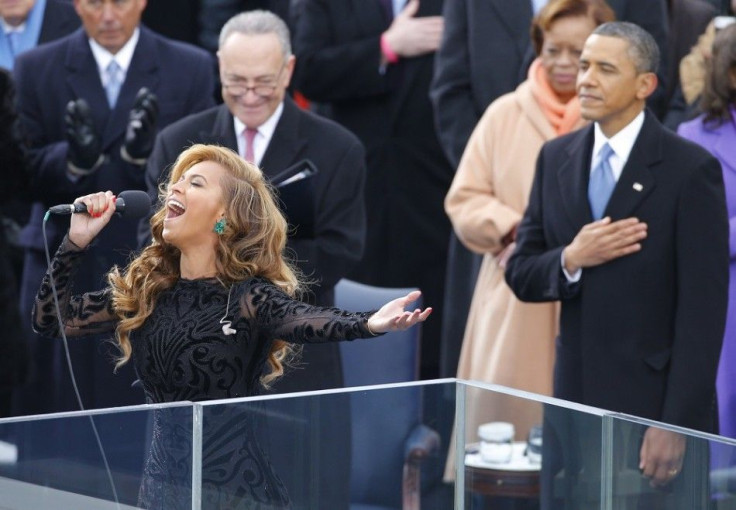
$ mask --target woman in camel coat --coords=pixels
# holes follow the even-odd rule
[[[554,358],[554,342],[558,326],[558,305],[554,303],[530,304],[517,300],[503,279],[505,262],[513,249],[516,228],[526,208],[538,153],[545,141],[583,126],[575,90],[579,56],[586,38],[597,25],[613,19],[614,15],[608,6],[598,0],[552,0],[534,19],[531,33],[538,57],[532,65],[527,79],[513,92],[501,97],[490,105],[471,136],[446,199],[445,207],[459,239],[470,249],[484,255],[469,314],[458,369],[458,378],[497,384],[546,395],[551,395]],[[481,400],[469,395],[466,432],[468,441],[474,441],[479,424],[490,421],[509,421],[515,424],[517,439],[525,439],[530,427],[541,422],[541,406],[498,394],[483,393]]]

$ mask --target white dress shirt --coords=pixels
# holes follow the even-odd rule
[[[609,161],[613,174],[614,180],[618,182],[636,140],[642,128],[645,117],[644,111],[642,111],[626,126],[610,138],[607,138],[601,129],[598,123],[594,123],[594,141],[591,159],[590,170],[594,169],[599,162],[601,148],[607,143],[611,148],[613,152],[609,157]],[[565,268],[564,251],[561,257],[561,263],[563,272],[570,283],[576,282],[580,280],[582,273],[582,269],[578,269],[574,274],[569,274]]]
[[[89,40],[91,51],[96,62],[103,87],[106,87],[108,78],[106,70],[111,61],[114,60],[120,66],[122,75],[122,82],[124,82],[138,41],[140,33],[139,28],[136,28],[130,38],[120,50],[114,55],[91,38]]]
[[[407,2],[407,0],[392,0],[393,10],[393,14],[395,18],[401,11],[402,11],[405,6]]]
[[[283,112],[283,101],[265,122],[259,126],[247,126],[236,117],[234,115],[234,126],[237,142],[239,155],[244,158],[246,144],[244,136],[244,130],[249,127],[258,131],[254,138],[253,145],[254,162],[259,167],[278,123]]]

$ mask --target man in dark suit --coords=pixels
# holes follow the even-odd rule
[[[155,197],[159,182],[166,182],[169,167],[183,149],[194,143],[215,143],[231,148],[258,165],[268,179],[305,159],[311,160],[318,171],[302,197],[314,211],[313,231],[290,236],[287,246],[296,264],[313,284],[306,300],[325,306],[334,304],[334,286],[362,256],[365,231],[365,211],[363,197],[365,174],[364,148],[356,137],[336,123],[299,109],[286,93],[295,64],[287,25],[273,13],[256,10],[236,15],[222,27],[218,54],[224,104],[185,118],[163,130],[158,137],[146,171],[149,192]],[[349,485],[349,406],[340,407],[333,398],[334,406],[319,406],[320,428],[302,437],[284,437],[277,424],[269,429],[264,446],[295,502],[303,498],[303,490],[312,490],[313,480],[319,480],[319,492],[329,498],[329,504],[321,500],[325,508],[346,509]],[[271,391],[279,393],[341,387],[343,383],[339,346],[334,344],[304,344],[298,367],[287,371],[283,378],[275,383]],[[335,454],[311,461],[311,481],[305,480],[293,466],[294,455],[316,433],[322,448]],[[290,414],[292,403],[284,402],[284,415]],[[305,218],[289,218],[291,224],[301,224]],[[141,232],[148,232],[147,225],[142,225]]]
[[[21,378],[27,355],[27,348],[21,325],[18,307],[18,276],[5,225],[6,217],[0,214],[3,223],[0,227],[0,329],[3,333],[0,339],[0,417],[10,416],[12,391]],[[5,203],[11,199],[25,194],[28,183],[24,150],[17,133],[17,116],[15,108],[15,92],[10,72],[0,68],[0,159],[3,163],[3,185],[0,189],[0,202]]]
[[[313,178],[311,204],[315,212],[314,234],[291,236],[287,247],[294,252],[296,263],[308,279],[312,280],[310,302],[327,306],[334,304],[334,286],[361,257],[364,242],[365,216],[362,192],[365,175],[364,150],[357,138],[339,125],[299,109],[286,94],[295,63],[288,38],[288,29],[278,17],[265,11],[250,11],[231,19],[224,28],[218,53],[224,104],[185,118],[161,131],[146,169],[147,188],[155,200],[159,182],[165,182],[168,168],[183,149],[194,143],[216,143],[230,148],[256,163],[269,178],[305,159],[311,160],[318,172]],[[289,388],[293,391],[307,391],[343,386],[337,345],[304,345],[302,360],[305,366],[287,375],[275,388]],[[253,27],[259,19],[273,27],[268,34],[255,33]],[[248,142],[243,134],[244,129],[257,130],[252,141],[252,153],[248,154]],[[150,234],[146,224],[141,224],[141,241],[148,241]]]
[[[0,0],[0,17],[2,21],[2,29],[0,29],[0,68],[12,70],[17,55],[41,44],[55,40],[72,32],[80,26],[80,20],[70,2],[62,0],[24,0],[16,1]],[[11,192],[0,206],[0,212],[4,217],[6,230],[12,232],[8,248],[13,269],[17,275],[16,280],[19,285],[23,264],[22,248],[17,245],[17,231],[29,221],[30,203],[25,195]]]
[[[60,38],[70,33],[79,27],[80,21],[70,2],[62,0],[22,0],[11,2],[4,0],[0,2],[0,16],[3,22],[3,28],[0,32],[0,67],[12,70],[15,58],[19,54],[38,45]]]
[[[529,67],[535,56],[530,40],[530,29],[532,18],[547,1],[522,0],[511,2],[500,0],[457,0],[445,3],[443,14],[446,26],[441,47],[437,52],[434,76],[430,92],[439,140],[453,168],[457,167],[471,133],[488,105],[502,95],[513,91],[526,77]],[[467,250],[452,233],[449,249],[445,301],[443,311],[442,356],[442,376],[452,377],[456,374],[465,325],[482,257]],[[667,46],[667,19],[664,0],[607,0],[617,19],[637,23],[651,33],[663,51]],[[660,95],[664,97],[664,88]]]
[[[184,116],[211,106],[214,83],[214,63],[208,52],[158,36],[138,23],[147,0],[113,1],[74,0],[74,8],[82,20],[83,28],[61,39],[29,51],[18,58],[14,69],[21,123],[31,146],[34,203],[30,220],[20,236],[26,252],[21,301],[22,316],[30,317],[33,300],[46,268],[42,231],[44,213],[50,205],[73,202],[76,197],[95,191],[112,190],[115,194],[127,189],[144,189],[144,164],[158,126],[164,126]],[[143,394],[131,385],[135,378],[132,368],[113,374],[109,344],[102,338],[97,346],[79,342],[70,346],[83,401],[90,408],[143,403]],[[39,338],[32,346],[31,384],[17,399],[18,415],[77,409],[61,344]],[[137,222],[117,218],[115,227],[110,229],[88,250],[84,272],[77,275],[75,290],[81,292],[102,288],[105,273],[115,264],[124,265],[130,253],[137,248]],[[55,217],[47,226],[50,249],[55,250],[68,227],[68,220]]]
[[[368,221],[365,256],[350,277],[364,283],[385,287],[420,287],[426,303],[439,308],[444,292],[444,272],[450,224],[443,210],[443,200],[452,179],[452,171],[443,154],[433,127],[432,110],[427,94],[433,71],[433,55],[440,42],[443,26],[441,15],[442,0],[401,1],[381,0],[305,0],[301,6],[295,38],[295,46],[298,58],[295,87],[309,99],[327,105],[332,118],[355,133],[367,148],[366,202]],[[422,378],[438,377],[440,314],[436,310],[422,328]]]
[[[554,395],[559,398],[708,432],[716,431],[714,408],[716,374],[725,321],[728,286],[728,223],[720,164],[706,151],[681,139],[662,127],[650,112],[644,112],[646,98],[656,89],[657,45],[648,33],[631,23],[610,23],[599,26],[586,42],[581,57],[577,89],[583,117],[595,122],[589,127],[546,143],[540,153],[529,205],[518,230],[516,250],[507,264],[506,279],[517,296],[524,301],[562,301],[554,380]],[[656,487],[690,478],[682,473],[685,439],[671,432],[652,427],[643,430],[634,464]],[[701,470],[709,467],[699,455],[687,455]]]

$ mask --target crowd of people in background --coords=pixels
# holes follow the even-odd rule
[[[422,327],[421,378],[462,377],[552,395],[560,303],[523,303],[503,279],[528,202],[544,143],[600,121],[582,114],[576,87],[584,45],[597,26],[614,20],[630,22],[649,32],[659,49],[656,66],[638,72],[656,76],[646,97],[646,125],[657,123],[705,148],[720,162],[730,223],[730,278],[727,322],[717,378],[720,433],[736,436],[736,124],[736,1],[696,0],[312,0],[32,0],[0,2],[1,159],[4,177],[0,195],[3,230],[0,234],[0,417],[76,410],[62,345],[39,337],[31,329],[31,307],[46,268],[42,230],[45,210],[95,191],[147,190],[154,200],[178,154],[192,143],[213,143],[231,148],[272,178],[308,159],[318,171],[299,193],[311,216],[288,219],[301,227],[288,238],[287,251],[312,284],[304,300],[321,306],[334,304],[333,287],[343,277],[382,287],[418,287],[435,311]],[[132,368],[113,373],[106,336],[72,344],[71,357],[87,408],[143,403]],[[150,241],[148,226],[117,218],[90,247],[74,288],[79,292],[98,289],[111,265],[122,265]],[[342,370],[335,344],[304,347],[302,368],[287,375],[270,391],[283,392],[341,387]],[[52,254],[68,229],[68,218],[53,218],[46,226]],[[520,433],[541,420],[540,416],[522,416]],[[674,357],[650,362],[655,370],[677,362]]]

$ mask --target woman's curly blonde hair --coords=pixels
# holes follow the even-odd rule
[[[117,361],[117,368],[128,362],[131,356],[130,332],[140,327],[151,314],[160,293],[173,286],[180,277],[180,250],[162,240],[163,223],[167,213],[166,202],[169,186],[178,181],[184,172],[200,162],[214,162],[228,171],[221,181],[227,224],[223,233],[219,235],[216,256],[217,278],[227,285],[256,276],[267,278],[290,296],[294,296],[301,290],[296,271],[283,257],[287,236],[287,224],[276,203],[271,189],[256,166],[247,162],[229,149],[218,146],[197,144],[183,151],[174,164],[167,184],[162,184],[159,190],[159,208],[150,221],[153,241],[122,272],[116,267],[107,276],[112,289],[113,305],[119,319],[116,335],[121,353]],[[275,340],[268,359],[271,370],[260,378],[265,387],[282,375],[284,363],[293,356],[293,346],[281,340]]]

